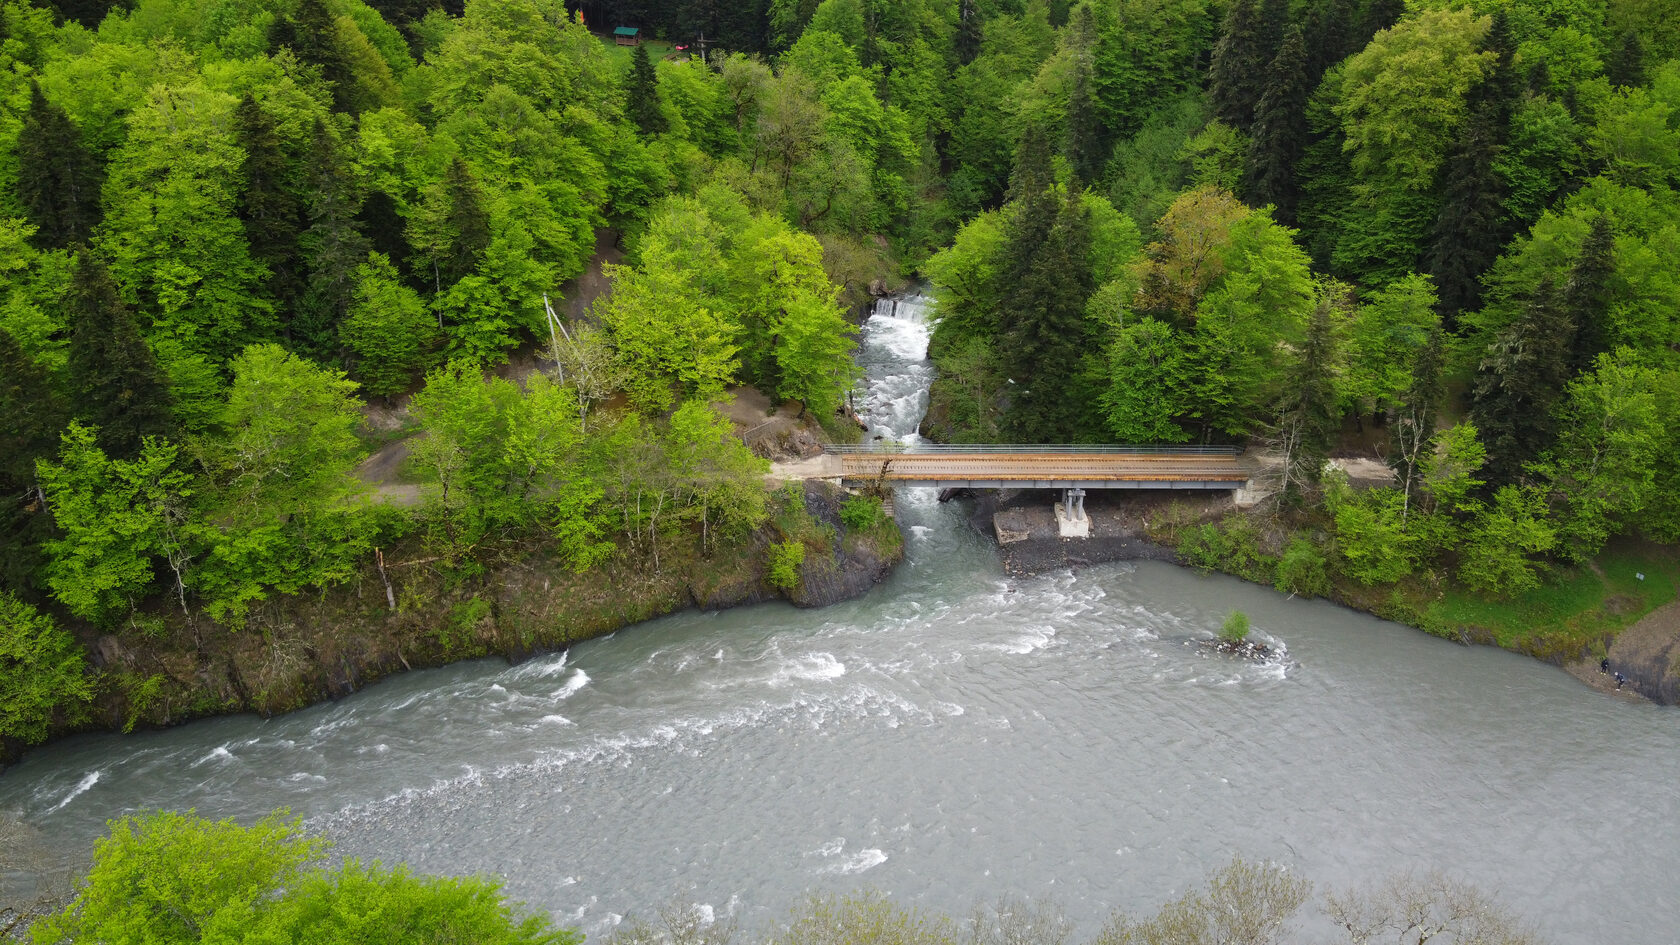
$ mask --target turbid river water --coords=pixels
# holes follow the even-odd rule
[[[807,890],[880,889],[900,900],[955,913],[1003,893],[1053,896],[1086,933],[1113,909],[1151,910],[1236,854],[1281,862],[1325,887],[1439,866],[1497,893],[1560,943],[1672,942],[1680,929],[1680,712],[1605,698],[1541,663],[1491,649],[1467,649],[1322,602],[1291,601],[1260,587],[1147,562],[1011,580],[956,505],[940,506],[925,489],[898,494],[909,554],[894,576],[863,599],[812,612],[776,605],[673,616],[514,667],[490,660],[401,676],[344,700],[271,720],[232,717],[128,737],[82,736],[37,752],[0,779],[0,804],[68,844],[88,844],[111,816],[164,806],[249,819],[285,805],[337,840],[340,852],[437,872],[506,874],[513,894],[591,932],[679,897],[754,927],[781,915]],[[912,436],[926,399],[926,303],[915,297],[884,305],[864,331],[869,414],[882,436]],[[1192,645],[1238,607],[1285,657],[1265,666],[1227,660]]]

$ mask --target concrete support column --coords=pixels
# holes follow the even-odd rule
[[[1089,537],[1090,525],[1083,508],[1084,489],[1070,488],[1064,490],[1061,499],[1053,505],[1060,535],[1063,539]]]

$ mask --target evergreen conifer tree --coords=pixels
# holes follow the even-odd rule
[[[1102,151],[1099,121],[1092,95],[1092,66],[1088,55],[1081,57],[1076,68],[1067,108],[1064,140],[1065,155],[1077,179],[1087,185],[1093,183],[1101,176],[1104,162]]]
[[[1493,165],[1500,153],[1493,106],[1485,105],[1477,109],[1466,122],[1458,140],[1440,172],[1442,199],[1426,264],[1438,288],[1438,309],[1451,327],[1457,313],[1479,307],[1482,292],[1481,277],[1498,257],[1507,225],[1504,210],[1504,180]]]
[[[114,459],[128,459],[138,454],[143,436],[164,436],[173,429],[172,398],[166,378],[139,331],[110,274],[104,264],[85,251],[77,256],[67,299],[70,326],[69,365],[76,417],[99,430],[99,445]]]
[[[1560,302],[1557,287],[1550,280],[1541,282],[1522,317],[1491,344],[1478,369],[1473,388],[1471,414],[1489,454],[1488,478],[1491,485],[1513,483],[1522,475],[1524,464],[1537,460],[1556,438],[1554,408],[1562,396],[1567,382],[1576,330]]]
[[[248,92],[235,109],[234,122],[240,145],[245,151],[238,211],[244,226],[252,257],[269,269],[268,290],[282,311],[290,311],[301,296],[304,283],[302,265],[298,257],[298,237],[303,225],[303,207],[289,185],[290,169],[275,123]]]
[[[1309,11],[1303,32],[1304,44],[1307,54],[1307,83],[1309,90],[1316,87],[1326,71],[1352,53],[1353,32],[1356,27],[1351,0],[1319,0]]]
[[[1312,89],[1310,76],[1306,66],[1306,50],[1300,29],[1291,25],[1270,68],[1267,86],[1258,107],[1249,146],[1244,182],[1245,195],[1249,203],[1257,206],[1274,205],[1279,222],[1292,223],[1299,195],[1294,169],[1302,155],[1308,136],[1306,108]]]
[[[1020,280],[1009,294],[1004,315],[1005,366],[1014,382],[1010,389],[1011,404],[1003,419],[1004,433],[1018,442],[1070,442],[1089,421],[1075,392],[1078,369],[1087,347],[1083,307],[1092,290],[1089,260],[1091,233],[1079,192],[1073,188],[1058,209],[1053,191],[1046,191],[1038,199],[1047,200],[1054,219],[1045,239],[1021,266]]]
[[[484,206],[482,192],[466,164],[458,158],[452,162],[444,181],[449,207],[448,217],[449,245],[439,268],[445,285],[452,284],[474,271],[491,242],[490,217]]]
[[[52,376],[27,355],[8,332],[0,328],[0,423],[0,587],[29,588],[41,562],[40,544],[50,533],[50,517],[44,514],[36,481],[35,460],[52,456],[66,416]]]
[[[33,242],[42,249],[64,248],[86,242],[99,221],[101,170],[97,158],[83,145],[79,132],[63,109],[47,100],[38,83],[32,82],[28,107],[17,142],[17,191],[28,218],[37,228]]]
[[[1377,33],[1390,28],[1399,22],[1405,13],[1405,0],[1367,0],[1365,11],[1360,23],[1359,34],[1351,45],[1355,48],[1362,48]]]
[[[1336,347],[1332,311],[1335,301],[1330,293],[1325,293],[1309,318],[1305,338],[1294,360],[1280,421],[1281,438],[1286,448],[1284,494],[1297,499],[1303,487],[1317,484],[1336,438],[1340,422],[1335,381]]]
[[[378,12],[386,21],[402,30],[407,35],[412,36],[412,26],[432,10],[441,8],[442,4],[435,0],[366,0],[367,4]]]
[[[1491,16],[1489,29],[1481,47],[1484,51],[1494,53],[1496,57],[1491,69],[1479,84],[1470,98],[1471,106],[1484,105],[1492,107],[1498,144],[1504,145],[1510,118],[1520,103],[1523,93],[1523,84],[1517,73],[1514,58],[1517,45],[1510,31],[1508,14],[1503,10],[1496,10]]]
[[[1017,147],[1015,162],[1011,172],[1007,200],[1012,202],[1021,201],[1030,196],[1042,194],[1052,188],[1055,182],[1054,171],[1048,142],[1042,129],[1037,124],[1030,124],[1023,132]]]
[[[1624,33],[1619,46],[1606,63],[1606,72],[1612,86],[1631,88],[1643,85],[1645,81],[1645,49],[1637,33],[1630,30]]]
[[[1032,124],[1023,134],[1011,180],[1002,265],[1003,275],[1002,285],[1012,287],[1008,292],[1020,292],[1031,277],[1058,215],[1057,202],[1054,192],[1054,173],[1045,136],[1038,126]],[[1011,305],[1005,305],[1000,317],[1006,334],[1013,314]]]
[[[405,236],[405,221],[394,198],[383,190],[375,189],[368,192],[361,203],[361,208],[357,215],[357,227],[369,240],[373,250],[386,257],[401,272],[407,273],[409,269],[408,262],[412,249]]]
[[[10,333],[0,328],[0,417],[5,419],[0,425],[0,495],[8,501],[35,479],[35,459],[53,454],[59,432],[67,422],[53,377],[25,353]]]
[[[767,5],[765,0],[732,0],[720,5],[718,17],[718,34],[716,38],[723,48],[750,53],[762,53],[768,51],[767,36]]]
[[[1468,99],[1471,111],[1448,158],[1441,167],[1438,190],[1442,196],[1425,265],[1437,283],[1440,313],[1450,320],[1462,311],[1479,307],[1482,292],[1481,279],[1512,234],[1509,216],[1505,211],[1506,183],[1495,165],[1507,145],[1510,118],[1522,93],[1514,65],[1514,45],[1504,11],[1495,12],[1482,48],[1497,55],[1493,66]]]
[[[1066,32],[1075,57],[1073,78],[1065,116],[1064,139],[1064,154],[1077,180],[1086,185],[1093,183],[1101,175],[1105,161],[1103,121],[1096,104],[1093,49],[1098,39],[1094,15],[1089,5],[1082,4],[1075,12]]]
[[[668,125],[659,103],[657,74],[645,46],[639,44],[634,51],[632,68],[625,87],[627,116],[645,136],[664,132]]]
[[[980,51],[983,32],[983,24],[980,11],[976,0],[960,0],[958,10],[958,22],[954,41],[958,65],[967,65],[977,57]]]
[[[301,62],[319,69],[321,77],[333,95],[335,111],[352,112],[351,103],[355,94],[353,72],[340,44],[336,19],[323,0],[300,0],[294,16],[289,20],[277,18],[270,39],[270,46],[289,46]]]
[[[1592,227],[1564,287],[1562,304],[1566,315],[1575,328],[1569,371],[1570,378],[1591,369],[1597,356],[1610,350],[1609,313],[1611,298],[1611,279],[1615,272],[1615,236],[1607,216],[1601,214],[1594,218]]]
[[[114,10],[128,10],[131,5],[129,0],[57,0],[49,6],[56,7],[60,16],[66,20],[72,20],[91,30],[96,29],[106,16]]]
[[[1052,244],[1061,214],[1055,191],[1055,179],[1048,142],[1040,127],[1031,124],[1022,135],[1011,179],[1000,283],[1007,287],[997,316],[999,337],[1006,340],[1002,366],[1013,383],[1009,386],[1011,406],[1003,421],[1007,434],[1042,443],[1050,418],[1044,416],[1048,395],[1068,378],[1055,375],[1055,365],[1040,362],[1049,325],[1059,320],[1058,295],[1076,275],[1072,270],[1052,271],[1059,252]],[[1062,241],[1078,235],[1064,228]],[[1088,271],[1089,266],[1081,263],[1073,268]]]
[[[1216,118],[1235,128],[1245,131],[1250,127],[1262,90],[1254,79],[1263,73],[1269,59],[1264,52],[1265,40],[1261,14],[1256,0],[1233,0],[1225,16],[1220,37],[1213,51],[1209,74],[1209,92]]]
[[[1256,53],[1263,68],[1275,58],[1290,24],[1290,0],[1261,0],[1257,15],[1256,33],[1258,42]],[[1263,76],[1263,71],[1255,76]]]
[[[342,154],[336,139],[324,122],[316,121],[304,175],[308,200],[309,228],[299,237],[299,246],[308,268],[308,286],[288,327],[292,339],[319,354],[330,350],[358,283],[357,270],[366,260],[370,244],[356,228],[356,215],[359,208],[353,172]]]

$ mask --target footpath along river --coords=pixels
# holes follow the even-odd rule
[[[1114,907],[1149,912],[1235,855],[1277,861],[1326,887],[1380,879],[1398,870],[1441,867],[1496,893],[1560,944],[1668,942],[1680,934],[1680,711],[1610,699],[1535,661],[1488,648],[1468,649],[1321,602],[1286,599],[1265,589],[1158,564],[1110,565],[1019,580],[1004,576],[992,548],[928,490],[902,490],[897,503],[909,553],[896,574],[864,598],[813,612],[777,605],[673,616],[514,667],[487,660],[397,677],[343,700],[274,719],[228,718],[126,737],[85,735],[36,752],[0,779],[0,811],[18,814],[64,844],[89,845],[111,816],[160,806],[248,820],[285,805],[337,840],[338,852],[442,873],[505,873],[512,894],[590,932],[680,898],[757,928],[784,914],[806,890],[882,889],[898,900],[959,914],[1002,893],[1053,896],[1088,935]],[[926,403],[928,301],[914,296],[883,302],[864,330],[868,416],[884,436],[911,438]],[[1238,607],[1284,658],[1268,666],[1231,661],[1193,646]]]

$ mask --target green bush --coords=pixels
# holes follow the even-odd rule
[[[803,542],[793,541],[772,544],[769,549],[769,582],[772,586],[786,590],[791,590],[798,586],[800,578],[800,569],[805,559],[805,548]]]
[[[444,654],[454,657],[463,657],[474,654],[481,646],[477,629],[481,623],[493,615],[492,605],[482,598],[474,597],[467,600],[455,603],[435,633],[437,643]]]
[[[1203,573],[1219,571],[1258,583],[1273,583],[1276,562],[1259,548],[1259,535],[1254,525],[1243,516],[1235,516],[1220,523],[1188,526],[1179,532],[1177,552],[1186,564]]]
[[[1250,620],[1244,612],[1238,610],[1230,613],[1225,620],[1220,631],[1221,639],[1230,643],[1239,644],[1245,641],[1251,629]]]
[[[1414,534],[1408,530],[1402,492],[1391,488],[1374,488],[1353,494],[1344,484],[1326,489],[1327,506],[1334,520],[1335,542],[1340,558],[1339,571],[1366,586],[1397,583],[1413,573],[1417,565],[1418,543]]]
[[[1222,543],[1222,535],[1214,525],[1202,524],[1187,527],[1180,531],[1176,551],[1181,560],[1187,565],[1204,574],[1217,570],[1220,564],[1220,550]]]
[[[80,713],[92,694],[82,647],[49,617],[8,593],[0,592],[0,737],[12,737],[31,744],[44,739],[55,716],[62,711]]]
[[[840,519],[847,529],[858,532],[866,532],[875,530],[884,524],[887,518],[882,501],[877,497],[859,495],[848,498],[843,504],[840,511]]]
[[[1326,595],[1330,589],[1327,559],[1314,542],[1302,535],[1292,538],[1277,565],[1274,586],[1279,592],[1311,597]]]

